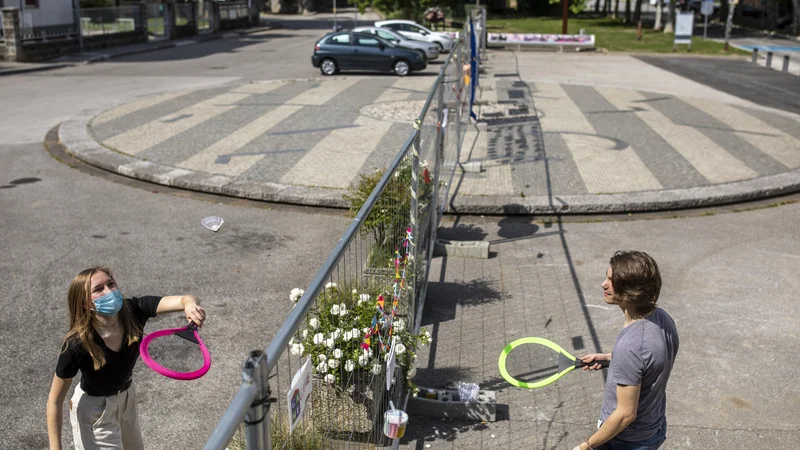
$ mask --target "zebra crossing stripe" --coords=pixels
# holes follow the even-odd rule
[[[432,84],[434,79],[430,77],[403,77],[396,81],[389,87],[376,99],[375,103],[407,100],[414,91],[426,92]]]
[[[257,83],[245,84],[237,87],[229,91],[230,93],[253,94],[263,94],[268,93],[285,85],[286,85],[286,82],[271,82],[267,83]]]
[[[312,88],[290,100],[288,103],[292,104],[301,105],[316,106],[323,105],[348,88],[352,86],[361,80],[357,78],[347,78],[349,79],[331,80],[322,81],[317,87]]]
[[[540,120],[543,133],[560,133],[570,152],[589,193],[613,193],[652,190],[657,190],[663,188],[630,146],[623,149],[613,149],[613,142],[597,135],[595,130],[578,107],[558,84],[546,83],[536,83],[536,93],[534,99],[537,109],[545,112]]]
[[[147,108],[169,101],[181,96],[186,95],[189,91],[182,91],[178,92],[170,92],[159,95],[151,96],[107,110],[92,120],[92,125],[101,125],[141,110]]]
[[[359,116],[354,123],[358,128],[338,129],[333,131],[305,155],[281,178],[280,182],[288,184],[325,187],[345,189],[350,185],[351,181],[358,173],[359,169],[378,144],[383,136],[391,128],[392,122],[378,120],[363,116]]]
[[[214,117],[236,108],[236,103],[247,98],[252,94],[241,94],[227,92],[147,123],[106,140],[104,145],[131,155],[135,155],[194,127]]]
[[[216,160],[220,155],[233,154],[275,126],[302,109],[301,105],[281,105],[256,119],[197,154],[179,164],[179,167],[200,171],[235,176],[241,174],[264,157],[264,155],[241,155],[231,159],[227,164],[217,164]]]
[[[599,93],[618,110],[627,110],[634,109],[636,115],[659,135],[680,154],[712,184],[731,182],[745,179],[756,178],[758,174],[698,130],[689,126],[678,126],[661,113],[644,101],[646,97],[634,90],[606,88],[595,88]]]
[[[732,128],[737,136],[746,141],[759,150],[791,169],[800,168],[800,141],[778,129],[747,113],[733,106],[724,104],[713,104],[697,99],[683,99],[686,102]]]

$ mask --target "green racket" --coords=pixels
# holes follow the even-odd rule
[[[557,344],[547,339],[536,337],[529,337],[516,340],[507,345],[502,351],[498,362],[500,373],[507,382],[514,386],[529,389],[541,388],[554,382],[576,368],[596,364],[600,364],[604,369],[609,366],[610,361],[597,361],[587,364],[573,356]],[[530,350],[535,350],[532,354],[536,354],[537,358],[526,358],[526,364],[530,370],[524,373],[533,377],[534,381],[523,381],[511,375],[506,367],[509,354],[516,348],[525,344],[534,344]],[[545,352],[547,355],[542,356]]]

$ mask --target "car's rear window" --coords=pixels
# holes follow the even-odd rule
[[[326,44],[337,45],[350,45],[350,35],[346,33],[332,36],[326,40]]]

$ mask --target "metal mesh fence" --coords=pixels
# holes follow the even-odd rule
[[[102,8],[86,8],[80,10],[81,33],[85,36],[96,36],[113,34],[118,33],[131,32],[143,29],[145,25],[141,7],[137,5],[135,6],[126,6]]]
[[[77,27],[73,17],[62,23],[52,23],[48,16],[39,9],[25,9],[20,11],[20,40],[44,40],[54,38],[69,36],[77,34]]]
[[[206,444],[205,449],[245,449],[275,449],[379,448],[394,444],[384,435],[384,414],[392,404],[402,410],[415,389],[411,381],[416,350],[428,342],[428,335],[419,333],[429,263],[448,183],[455,168],[464,128],[468,122],[468,83],[463,65],[469,63],[469,41],[463,32],[456,47],[446,60],[408,139],[387,169],[362,176],[361,182],[346,197],[356,218],[305,292],[298,288],[286,294],[295,306],[265,352],[254,352],[243,367],[243,384]],[[291,380],[308,361],[313,387],[307,406],[292,432],[288,432],[303,403]],[[386,367],[393,347],[396,368]],[[242,421],[249,426],[235,429]]]
[[[155,38],[162,38],[166,36],[165,19],[166,10],[163,3],[150,3],[145,6],[146,14],[146,23],[148,35]]]
[[[197,5],[197,27],[199,33],[207,33],[213,31],[213,23],[212,2],[208,1],[200,1]]]

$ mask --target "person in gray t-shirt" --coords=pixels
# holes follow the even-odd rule
[[[583,370],[600,370],[600,365],[590,363],[604,360],[611,361],[597,431],[574,449],[579,450],[653,450],[659,448],[666,439],[666,388],[679,346],[679,339],[674,321],[664,310],[656,306],[661,287],[661,279],[657,264],[647,253],[634,251],[616,253],[610,260],[603,286],[605,302],[619,306],[625,316],[625,325],[618,335],[611,354],[590,354],[581,358],[587,365]]]

